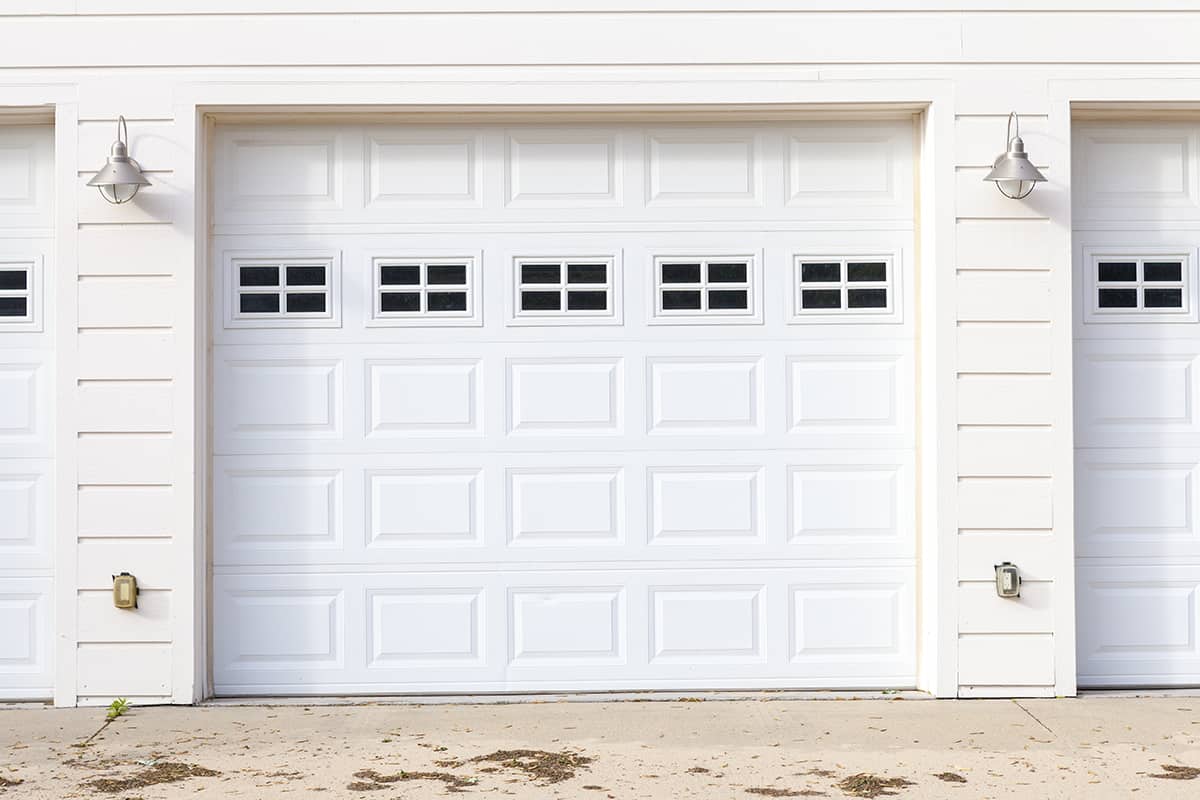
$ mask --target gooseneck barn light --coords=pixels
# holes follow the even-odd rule
[[[145,177],[139,164],[128,155],[128,137],[125,119],[122,115],[118,121],[118,136],[112,147],[105,166],[89,181],[87,185],[97,187],[105,200],[113,204],[121,204],[132,200],[142,186],[150,186],[150,181]]]
[[[1038,182],[1043,182],[1047,179],[1030,161],[1019,133],[1019,119],[1015,111],[1009,114],[1006,144],[1006,151],[995,159],[993,167],[983,180],[994,182],[1001,193],[1012,199],[1023,199],[1031,193]]]

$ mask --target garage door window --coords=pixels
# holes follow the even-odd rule
[[[456,258],[432,260],[379,258],[374,260],[374,316],[376,320],[413,324],[438,324],[443,321],[471,323],[474,319],[474,295],[477,278],[474,258]]]
[[[515,312],[513,320],[521,324],[557,324],[566,321],[582,324],[617,322],[616,261],[610,257],[581,257],[577,258],[519,258],[514,260]]]
[[[853,321],[893,320],[897,305],[895,301],[896,287],[894,260],[889,256],[858,256],[848,257],[796,256],[793,270],[793,322],[824,318],[849,318]]]
[[[18,264],[0,264],[0,326],[11,327],[18,323],[30,323],[33,319],[33,265],[28,262]]]
[[[334,269],[333,259],[246,259],[236,258],[231,261],[234,286],[234,305],[232,317],[236,321],[257,322],[287,321],[292,324],[308,321],[328,321],[334,318],[334,301],[333,297]]]
[[[660,257],[655,260],[654,276],[655,316],[659,321],[687,320],[708,322],[731,321],[746,321],[756,315],[754,299],[755,273],[755,259],[747,256],[716,256],[707,258],[691,257]]]
[[[1088,319],[1109,322],[1188,322],[1196,317],[1191,311],[1191,260],[1185,254],[1145,254],[1135,255],[1093,255],[1089,263],[1087,291],[1090,298]]]

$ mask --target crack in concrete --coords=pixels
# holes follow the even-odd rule
[[[1015,699],[1011,701],[1025,713],[1049,733],[1057,738],[1057,734],[1028,709],[1017,700]]]

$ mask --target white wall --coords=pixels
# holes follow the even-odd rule
[[[99,702],[118,692],[142,701],[189,701],[205,692],[198,611],[203,609],[203,523],[195,479],[207,444],[196,426],[203,334],[196,315],[196,253],[204,238],[195,197],[198,105],[280,105],[575,103],[929,102],[932,117],[947,120],[926,152],[927,240],[923,298],[936,297],[919,333],[944,345],[923,350],[924,387],[942,416],[925,420],[922,536],[948,568],[929,560],[921,610],[936,628],[925,639],[924,685],[943,694],[1071,694],[1074,687],[1068,163],[1069,121],[1052,102],[1054,82],[1082,78],[1109,81],[1195,77],[1200,16],[1169,2],[989,2],[966,11],[941,0],[743,3],[663,0],[650,4],[568,1],[404,3],[399,13],[380,1],[260,0],[178,3],[166,14],[147,0],[46,0],[9,4],[0,54],[0,105],[60,103],[59,118],[79,121],[59,135],[61,184],[76,191],[59,205],[60,269],[78,276],[58,296],[71,341],[59,343],[61,375],[82,383],[60,387],[61,469],[58,550],[60,627],[57,701]],[[118,113],[128,117],[133,150],[155,183],[130,207],[111,208],[83,184],[103,161]],[[1002,146],[1008,111],[1021,112],[1027,148],[1051,180],[1024,202],[1006,200],[980,178]],[[137,573],[146,592],[138,615],[120,614],[96,598],[121,569]],[[1006,559],[1020,564],[1028,583],[1021,601],[1000,601],[991,589],[992,565]],[[503,8],[537,13],[464,13]]]

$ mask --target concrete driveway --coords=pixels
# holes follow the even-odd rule
[[[737,700],[710,696],[667,701],[581,702],[551,701],[479,705],[213,705],[192,708],[134,707],[84,746],[78,746],[101,725],[103,709],[0,708],[0,793],[4,799],[98,797],[148,800],[179,797],[416,799],[458,794],[526,798],[753,798],[758,797],[1059,798],[1200,798],[1200,697],[1086,697],[1081,699],[936,701],[910,698],[793,699],[767,693]]]

